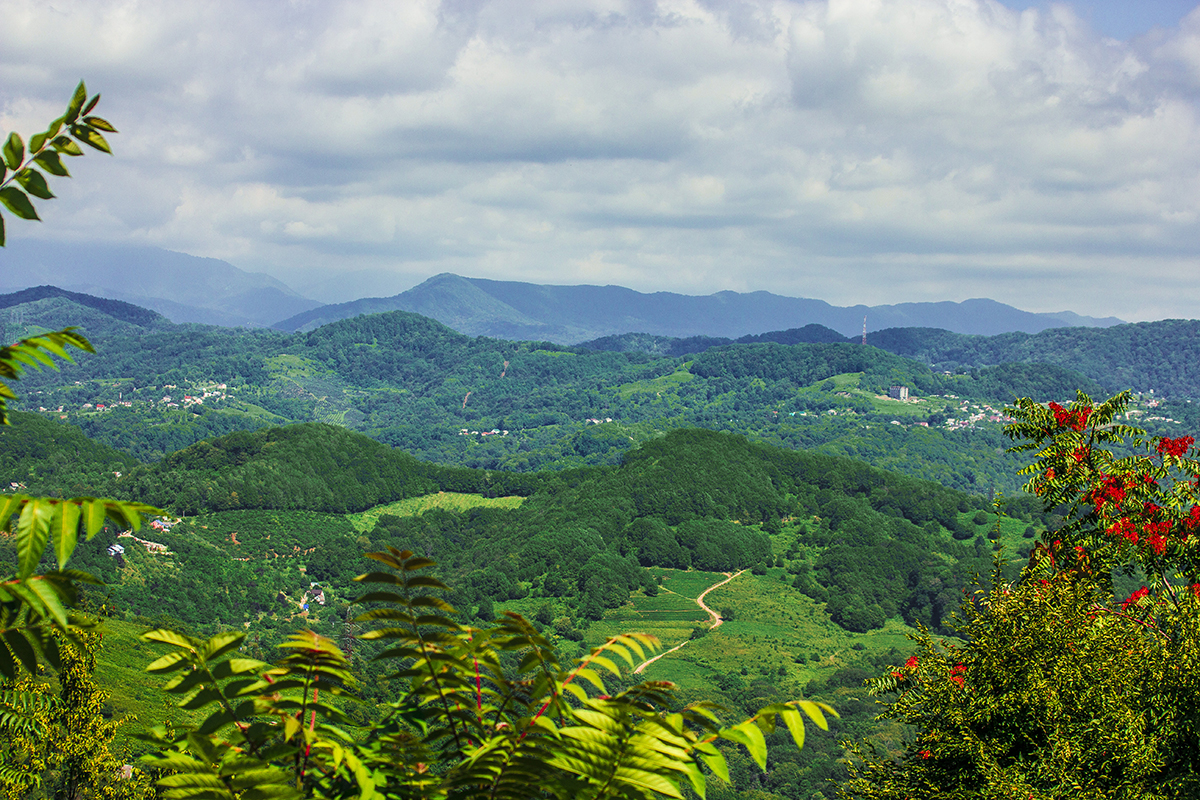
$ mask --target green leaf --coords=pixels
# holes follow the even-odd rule
[[[8,168],[15,171],[20,167],[24,160],[25,149],[23,141],[19,134],[11,132],[2,149],[3,159]]]
[[[146,667],[146,671],[152,673],[163,673],[173,671],[190,663],[191,652],[177,650],[161,657],[154,661]]]
[[[223,697],[217,690],[209,686],[205,686],[186,698],[178,704],[178,707],[187,710],[198,710],[211,703],[220,701]]]
[[[16,630],[11,629],[0,632],[0,636],[28,673],[32,675],[37,675],[37,665],[35,652],[30,644],[23,634]]]
[[[90,114],[93,109],[95,108],[101,96],[98,92],[86,105],[83,109],[81,113],[85,115]]]
[[[87,99],[87,93],[85,85],[82,80],[78,85],[68,106],[64,119],[68,123],[74,123],[79,116]]]
[[[5,246],[6,239],[5,238],[5,230],[3,217],[4,216],[0,215],[0,247]],[[4,401],[0,401],[0,405],[2,405]]]
[[[780,715],[783,719],[796,744],[798,749],[803,749],[806,731],[803,719],[799,712],[793,709],[788,709],[780,712]]]
[[[228,652],[238,648],[246,636],[245,632],[225,631],[212,636],[200,649],[200,657],[206,661],[218,658]]]
[[[52,140],[51,144],[57,152],[64,153],[71,156],[82,156],[83,152],[76,143],[66,136],[62,135],[56,137]]]
[[[106,516],[105,505],[102,500],[89,500],[84,503],[86,515],[85,519],[87,536],[90,540],[97,532],[103,528]]]
[[[50,582],[42,579],[34,578],[28,582],[29,589],[34,592],[61,629],[66,629],[69,625],[66,611],[62,604],[59,594]]]
[[[111,150],[107,142],[99,131],[87,125],[74,124],[70,126],[71,135],[76,139],[99,151],[107,153],[111,155]]]
[[[50,523],[55,513],[49,498],[30,498],[22,508],[15,537],[18,556],[18,576],[23,580],[32,575],[37,567],[48,540]]]
[[[46,150],[34,157],[34,163],[41,167],[50,174],[62,177],[69,177],[69,173],[63,164],[57,152],[50,150]]]
[[[25,193],[13,186],[8,186],[0,189],[0,203],[9,209],[17,217],[28,220],[41,220]]]
[[[767,751],[765,740],[762,730],[751,719],[738,725],[720,732],[721,737],[744,745],[755,762],[765,771]]]
[[[800,700],[797,705],[823,730],[828,730],[828,725],[823,710],[832,713],[836,718],[837,714],[831,707],[808,700]]]
[[[22,185],[29,194],[42,199],[53,199],[54,197],[47,184],[44,176],[40,172],[28,167],[16,174],[16,180]]]
[[[54,520],[52,535],[59,569],[64,567],[75,549],[77,541],[80,513],[80,508],[76,503],[67,501],[59,504],[58,513]]]
[[[706,800],[706,779],[696,763],[692,761],[689,761],[684,764],[685,769],[685,773],[688,777],[692,787],[695,792],[702,800]]]
[[[99,117],[92,116],[84,117],[84,123],[94,128],[108,132],[117,133],[117,129],[107,121]]]
[[[140,637],[146,641],[155,642],[172,645],[178,647],[191,651],[195,649],[195,645],[192,640],[182,634],[176,632],[168,629],[156,629],[145,633]]]

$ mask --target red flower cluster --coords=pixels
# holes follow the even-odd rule
[[[922,759],[929,759],[932,755],[931,751],[927,749],[919,750],[919,754]]]
[[[1127,488],[1132,488],[1133,483],[1128,484],[1119,476],[1101,475],[1101,486],[1088,494],[1085,499],[1098,509],[1102,508],[1105,503],[1111,503],[1118,506],[1124,501]]]
[[[1122,602],[1122,611],[1126,610],[1133,605],[1137,605],[1140,600],[1148,596],[1148,590],[1146,587],[1142,587],[1131,594],[1131,596]]]
[[[1156,554],[1162,555],[1165,550],[1167,541],[1165,536],[1170,530],[1171,524],[1168,520],[1158,522],[1149,522],[1144,525],[1143,530],[1146,535],[1147,541],[1154,550]]]
[[[1060,427],[1069,428],[1076,431],[1082,431],[1087,425],[1092,409],[1087,407],[1082,409],[1069,411],[1057,403],[1051,402],[1048,406],[1055,416],[1056,424]]]
[[[1165,437],[1161,438],[1158,443],[1156,449],[1160,455],[1166,455],[1176,457],[1183,457],[1194,443],[1195,439],[1191,436],[1185,436],[1176,439],[1172,439]]]
[[[1185,528],[1189,531],[1195,531],[1200,525],[1200,506],[1193,505],[1190,510],[1188,516],[1184,518],[1183,523]]]
[[[914,655],[908,658],[903,668],[905,670],[912,670],[918,665],[918,657]],[[898,671],[894,671],[890,674],[894,677],[902,680],[906,678],[904,672]]]
[[[961,662],[951,669],[950,680],[956,683],[960,687],[964,686],[965,680],[963,673],[967,672],[965,667]]]
[[[1107,528],[1107,534],[1115,536],[1119,535],[1133,544],[1137,544],[1139,540],[1139,534],[1137,528],[1131,520],[1127,517],[1122,517],[1120,520]]]

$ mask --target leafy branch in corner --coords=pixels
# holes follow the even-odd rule
[[[30,197],[48,200],[55,196],[50,190],[45,173],[55,176],[70,177],[61,156],[83,156],[82,144],[111,155],[111,149],[102,132],[118,132],[109,122],[91,114],[100,99],[99,93],[88,99],[85,83],[81,81],[77,87],[65,113],[51,123],[45,131],[31,136],[27,147],[21,136],[15,132],[10,133],[2,148],[0,168],[0,203],[19,219],[40,220]],[[4,215],[0,215],[0,247],[5,245]]]

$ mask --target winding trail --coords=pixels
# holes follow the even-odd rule
[[[725,621],[703,601],[706,595],[710,592],[728,583],[745,571],[744,569],[732,574],[725,573],[728,577],[704,590],[695,600],[698,606],[710,616],[711,624],[709,631],[715,630]],[[640,674],[650,665],[656,661],[688,644],[690,640],[686,640],[681,643],[639,664],[634,670],[634,674]]]

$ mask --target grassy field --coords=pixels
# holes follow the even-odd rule
[[[623,399],[628,399],[635,394],[646,393],[674,392],[682,385],[694,379],[696,377],[684,368],[682,368],[672,373],[655,378],[638,381],[622,385],[616,388],[617,395]]]
[[[894,648],[902,652],[912,647],[907,635],[915,631],[893,619],[882,629],[861,635],[843,630],[829,619],[823,606],[792,587],[784,570],[775,568],[760,577],[746,571],[707,596],[706,603],[714,609],[731,608],[735,617],[703,637],[688,640],[694,627],[708,627],[707,616],[691,599],[727,576],[715,573],[654,569],[664,574],[663,589],[655,598],[637,593],[629,604],[612,611],[586,631],[589,646],[619,632],[642,631],[659,637],[665,650],[687,640],[687,645],[650,665],[642,675],[651,679],[674,681],[686,692],[711,695],[717,691],[714,679],[721,674],[741,674],[747,680],[768,675],[774,683],[799,697],[808,681],[827,677],[842,667],[862,663],[868,656]]]
[[[140,752],[145,746],[130,737],[131,732],[164,723],[178,723],[192,718],[192,713],[179,708],[174,704],[179,697],[169,695],[161,689],[168,678],[147,673],[144,668],[152,661],[169,651],[169,647],[141,642],[140,635],[147,629],[139,624],[106,618],[102,623],[103,643],[97,654],[96,680],[110,695],[107,705],[115,719],[128,721],[118,729],[117,744],[123,746],[131,746]]]
[[[384,505],[377,506],[362,512],[346,515],[356,530],[363,532],[371,530],[381,515],[388,514],[403,517],[420,515],[426,511],[437,508],[458,512],[464,511],[474,507],[515,508],[520,506],[525,498],[517,496],[494,498],[487,498],[481,495],[451,492],[440,492],[403,500]]]

